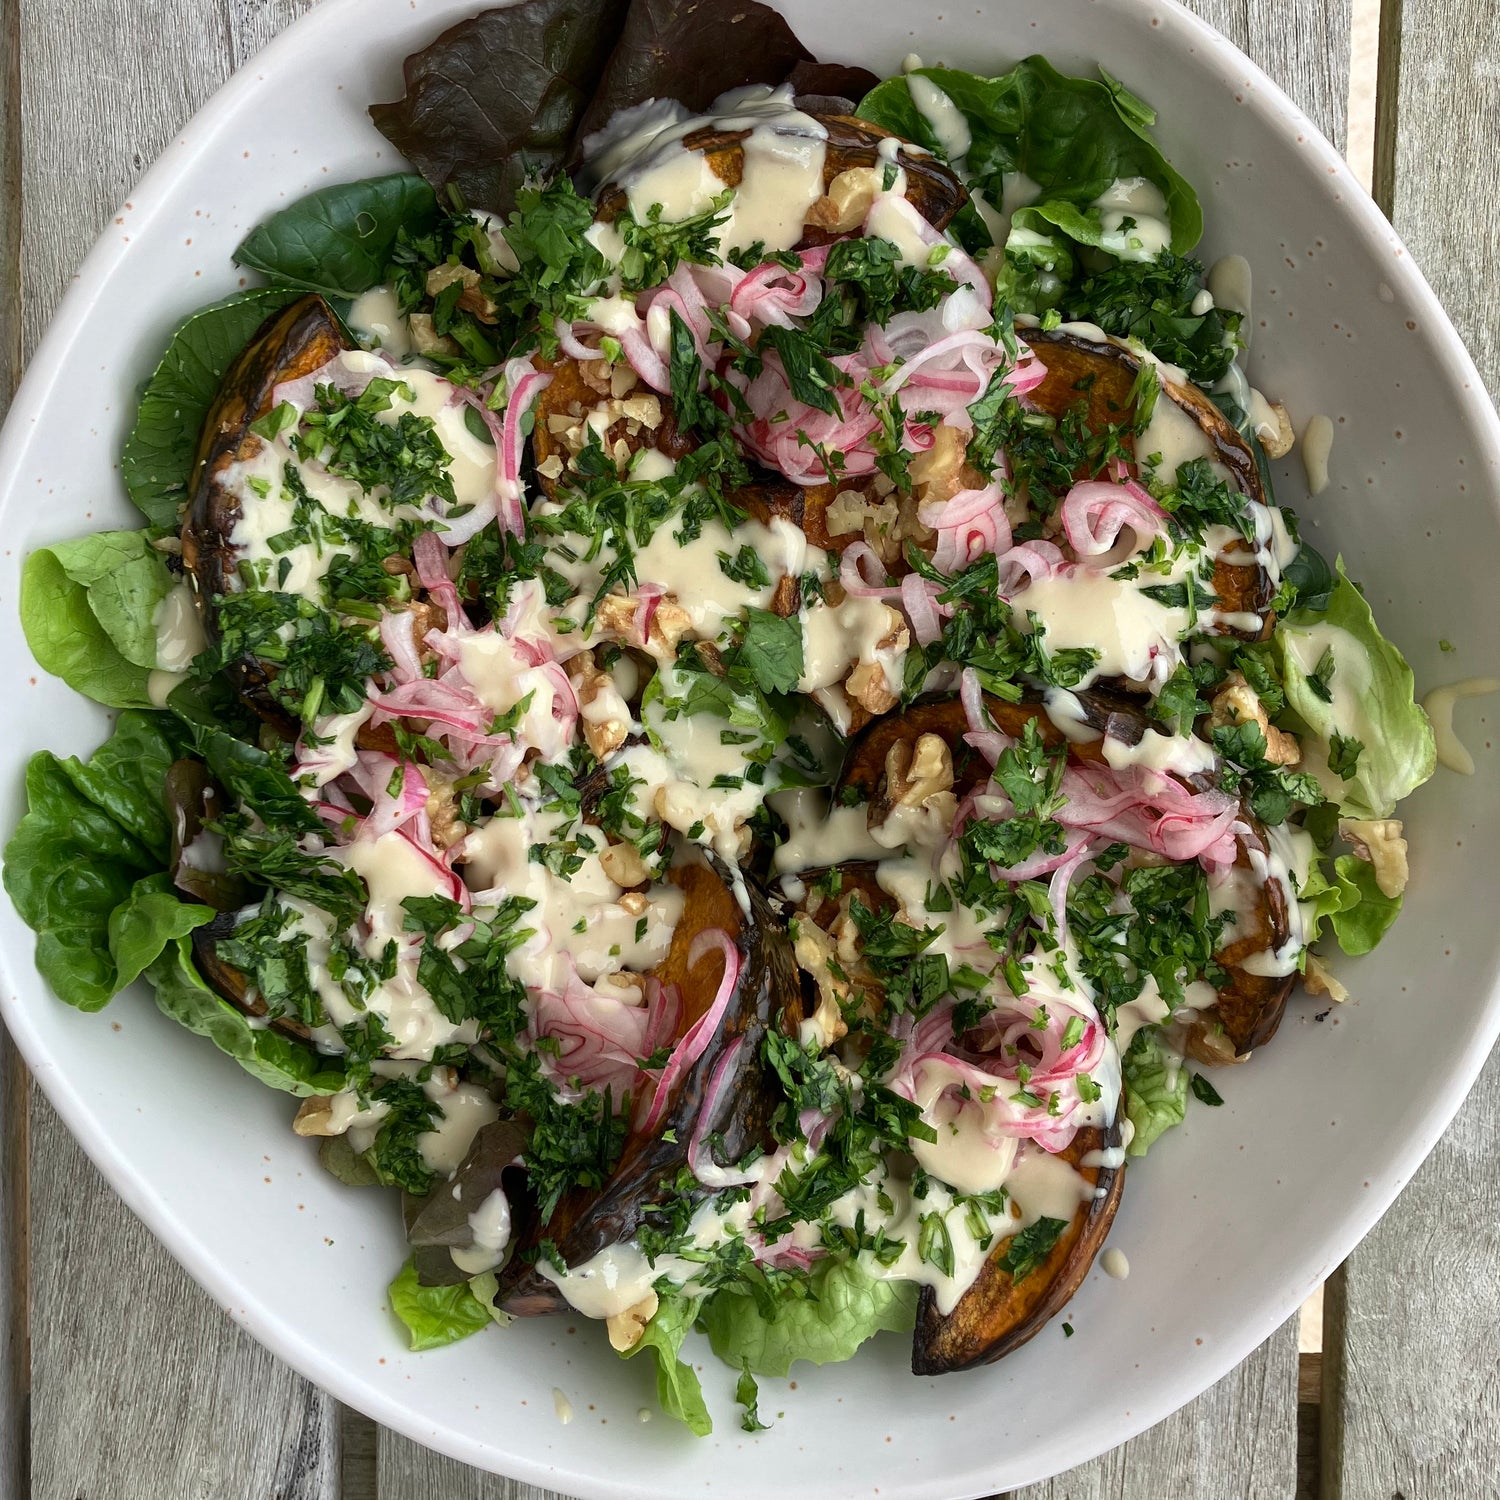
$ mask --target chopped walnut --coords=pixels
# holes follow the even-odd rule
[[[899,739],[891,745],[886,757],[887,801],[897,806],[920,806],[937,793],[949,790],[953,785],[953,762],[950,748],[940,736],[930,733],[919,735],[914,747]]]
[[[637,891],[626,891],[620,896],[618,904],[631,916],[638,917],[645,915],[649,906],[648,898],[644,893]]]
[[[612,1347],[617,1351],[623,1353],[635,1347],[658,1308],[660,1299],[654,1290],[648,1292],[645,1298],[624,1311],[609,1317],[606,1321],[608,1336]]]
[[[859,663],[851,672],[845,683],[845,691],[853,701],[873,715],[887,713],[899,703],[899,696],[890,691],[882,664],[877,661]]]
[[[924,505],[945,502],[961,491],[982,486],[984,478],[967,463],[968,434],[959,428],[945,424],[935,428],[933,444],[927,451],[914,457],[908,468],[918,502]]]
[[[1268,403],[1277,423],[1275,432],[1268,434],[1263,427],[1256,430],[1268,458],[1278,459],[1290,452],[1295,442],[1294,429],[1287,409],[1283,403]]]
[[[638,601],[631,595],[611,594],[600,601],[595,612],[595,629],[602,636],[620,640],[649,649],[660,658],[670,659],[675,655],[677,644],[692,627],[692,619],[686,610],[670,595],[663,596],[654,610],[647,639],[643,643],[637,632]]]
[[[1403,894],[1409,880],[1408,845],[1403,836],[1403,823],[1398,820],[1370,820],[1346,818],[1339,821],[1339,831],[1357,856],[1373,866],[1377,885],[1385,897],[1395,899]]]
[[[853,167],[838,173],[829,184],[825,196],[814,203],[806,214],[805,223],[835,234],[849,233],[862,224],[880,188],[881,174],[873,167]]]
[[[1256,692],[1247,684],[1241,673],[1232,672],[1212,702],[1209,726],[1215,728],[1251,722],[1259,724],[1266,743],[1266,759],[1271,765],[1296,766],[1301,762],[1301,748],[1295,737],[1274,727]]]
[[[436,297],[449,286],[459,281],[466,289],[477,288],[480,281],[479,272],[462,264],[445,263],[431,268],[426,277],[425,288],[428,296]]]
[[[822,1046],[827,1047],[847,1033],[842,1006],[851,991],[848,982],[833,974],[832,963],[836,955],[832,939],[807,916],[799,916],[795,924],[794,957],[800,968],[813,980],[818,992],[818,1004],[809,1020],[817,1032]]]
[[[469,832],[469,827],[459,816],[457,804],[449,787],[441,786],[430,791],[425,810],[429,818],[433,842],[441,849],[447,850],[462,842]]]
[[[606,875],[617,885],[627,890],[644,884],[650,880],[650,872],[636,846],[629,843],[610,844],[600,855],[600,863]]]
[[[564,470],[564,464],[560,454],[553,453],[537,465],[537,472],[541,477],[554,480],[560,478]]]
[[[585,650],[572,657],[567,664],[567,672],[574,685],[580,707],[580,720],[586,742],[596,758],[602,761],[625,743],[629,733],[629,715],[611,676],[597,666],[592,650]]]
[[[450,336],[437,334],[431,314],[411,313],[407,319],[414,351],[418,354],[456,356],[461,353],[460,347]]]
[[[325,1095],[313,1095],[303,1099],[293,1120],[293,1132],[304,1137],[327,1137],[340,1133],[332,1128],[332,1099]]]
[[[1324,965],[1317,955],[1308,952],[1304,974],[1304,985],[1309,995],[1326,995],[1337,1004],[1349,1000],[1349,991]]]
[[[884,562],[892,562],[900,555],[901,545],[899,533],[901,514],[898,502],[894,500],[873,501],[858,490],[846,489],[838,492],[826,508],[824,518],[829,535],[833,537],[858,534]]]

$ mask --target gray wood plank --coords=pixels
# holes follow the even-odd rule
[[[38,1094],[33,1102],[33,1181],[46,1181],[47,1192],[34,1194],[32,1221],[32,1500],[247,1500],[335,1500],[339,1460],[334,1402],[302,1381],[232,1324],[167,1256],[101,1178]]]
[[[1115,1451],[1044,1484],[1017,1492],[1013,1500],[1153,1500],[1160,1496],[1191,1495],[1197,1500],[1285,1500],[1297,1492],[1297,1320],[1293,1318],[1236,1370],[1178,1413]],[[1352,0],[1290,0],[1272,5],[1259,0],[1187,0],[1188,5],[1248,53],[1299,103],[1339,147],[1345,139]]]
[[[1049,1481],[1015,1493],[1010,1500],[1160,1500],[1164,1497],[1192,1496],[1194,1500],[1290,1500],[1296,1490],[1297,1441],[1296,1398],[1298,1360],[1295,1318],[1248,1359],[1188,1407],[1111,1453]]]
[[[378,1439],[377,1500],[492,1500],[562,1500],[552,1493],[507,1478],[491,1475],[437,1454],[391,1431],[380,1429]]]
[[[1348,1260],[1329,1307],[1330,1323],[1341,1327],[1342,1362],[1332,1363],[1325,1401],[1325,1500],[1410,1500],[1494,1493],[1500,1458],[1500,1248],[1493,1227],[1500,1215],[1500,1189],[1490,1165],[1500,1136],[1500,1056],[1492,1059],[1454,1125],[1388,1214]],[[1493,149],[1500,136],[1500,52],[1491,0],[1408,0],[1383,7],[1375,191],[1466,340],[1492,395],[1500,392],[1500,207],[1490,179]]]
[[[0,1470],[3,1493],[40,1500],[175,1500],[332,1499],[339,1493],[339,1426],[336,1406],[254,1344],[192,1283],[106,1186],[39,1096],[30,1111],[30,1176],[47,1184],[31,1223],[31,1485],[11,1484]],[[27,204],[22,281],[24,317],[0,316],[0,376],[34,344],[77,263],[137,178],[250,47],[232,46],[230,13],[192,0],[93,0],[84,19],[73,0],[30,0],[21,19],[18,56],[0,47],[0,99],[17,104],[25,139],[18,184],[5,177],[3,201]],[[80,1293],[103,1267],[115,1292],[100,1298]],[[8,1147],[26,1137],[10,1125],[6,1116]],[[14,19],[21,7],[9,0],[0,16]],[[251,15],[243,32],[259,45]],[[14,1095],[14,1068],[4,1078]]]
[[[0,1494],[23,1496],[29,1491],[27,1308],[27,1073],[10,1039],[0,1029]],[[0,421],[4,418],[21,370],[20,274],[21,226],[21,154],[19,76],[19,0],[0,0]]]

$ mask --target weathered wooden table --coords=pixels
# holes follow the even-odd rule
[[[540,1492],[441,1459],[341,1408],[254,1344],[188,1279],[103,1183],[0,1040],[0,1241],[6,1258],[0,1282],[0,1500],[545,1500]],[[1493,1062],[1447,1137],[1386,1218],[1328,1284],[1322,1354],[1299,1352],[1295,1320],[1199,1401],[1112,1454],[1030,1491],[1023,1500],[1231,1500],[1322,1496],[1326,1500],[1467,1500],[1500,1492],[1500,1188],[1493,1168],[1500,1139],[1500,1062]],[[309,5],[309,0],[0,0],[0,413],[76,265],[137,178],[221,82]],[[1383,0],[1379,9],[1374,194],[1413,249],[1470,345],[1493,392],[1500,388],[1500,196],[1493,179],[1500,138],[1500,40],[1496,0]],[[1199,10],[1281,82],[1336,142],[1346,141],[1353,0],[1193,0]]]

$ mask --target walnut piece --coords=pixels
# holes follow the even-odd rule
[[[1266,743],[1266,759],[1271,765],[1296,766],[1301,762],[1301,748],[1295,737],[1272,726],[1268,715],[1258,696],[1239,672],[1232,672],[1212,702],[1209,726],[1215,728],[1253,722],[1259,725]]]
[[[578,697],[582,730],[590,751],[601,761],[624,745],[629,734],[629,714],[611,676],[597,666],[592,650],[584,650],[569,660],[567,670]]]
[[[1403,836],[1403,823],[1398,820],[1370,820],[1346,818],[1339,821],[1339,834],[1350,844],[1355,855],[1373,865],[1377,886],[1386,897],[1394,899],[1403,894],[1409,880],[1408,845]]]
[[[1326,995],[1337,1004],[1349,1000],[1349,991],[1324,965],[1317,955],[1308,952],[1304,974],[1304,985],[1309,995]]]
[[[853,167],[838,173],[829,184],[825,196],[812,205],[804,219],[807,224],[837,234],[849,233],[863,224],[880,186],[880,173],[873,167]]]
[[[836,951],[832,939],[807,916],[799,916],[795,922],[794,957],[798,965],[815,983],[819,997],[818,1004],[809,1020],[822,1046],[827,1047],[848,1033],[842,1007],[851,990],[847,980],[835,977],[832,966]]]
[[[623,1353],[635,1347],[658,1308],[660,1299],[654,1290],[648,1292],[645,1298],[624,1311],[609,1317],[606,1321],[608,1336],[612,1347],[617,1351]]]
[[[1286,407],[1283,403],[1268,403],[1277,423],[1275,432],[1268,435],[1262,428],[1257,428],[1257,433],[1268,458],[1278,459],[1290,452],[1295,442],[1293,425]]]
[[[628,843],[610,844],[600,855],[600,864],[607,876],[617,885],[627,890],[645,884],[650,878],[649,871],[636,846]]]
[[[437,334],[432,315],[421,313],[411,313],[407,320],[414,350],[417,354],[428,355],[439,354],[447,356],[457,356],[462,352],[455,340],[448,336]]]
[[[950,747],[940,736],[930,733],[920,735],[913,746],[899,740],[891,745],[886,758],[887,800],[897,806],[922,806],[935,794],[950,790],[953,785],[953,765]]]

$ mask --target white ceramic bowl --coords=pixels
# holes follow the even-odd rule
[[[402,1249],[391,1203],[334,1184],[289,1129],[291,1105],[129,993],[103,1017],[79,1015],[51,998],[31,966],[31,935],[0,902],[5,1017],[46,1094],[121,1195],[234,1318],[312,1380],[381,1422],[464,1460],[579,1496],[973,1497],[1040,1479],[1125,1440],[1208,1387],[1276,1328],[1388,1206],[1452,1117],[1500,1026],[1490,853],[1500,833],[1500,780],[1473,707],[1467,723],[1481,766],[1472,781],[1442,773],[1408,805],[1414,876],[1405,914],[1377,958],[1340,969],[1358,999],[1318,1026],[1310,1003],[1295,1001],[1273,1048],[1220,1081],[1227,1107],[1200,1111],[1131,1174],[1112,1238],[1134,1267],[1124,1284],[1093,1274],[1072,1303],[1069,1341],[1056,1324],[994,1369],[933,1381],[908,1376],[904,1341],[886,1336],[849,1365],[796,1371],[796,1393],[765,1381],[760,1408],[779,1416],[769,1433],[742,1435],[727,1396],[732,1382],[702,1351],[718,1431],[696,1443],[667,1420],[637,1421],[649,1398],[645,1364],[616,1361],[595,1330],[544,1319],[425,1356],[405,1354],[383,1294]],[[1163,145],[1205,200],[1208,254],[1245,253],[1256,275],[1253,378],[1300,417],[1326,411],[1336,424],[1332,487],[1314,504],[1288,469],[1279,490],[1325,553],[1343,552],[1425,687],[1455,674],[1438,638],[1459,642],[1467,671],[1491,669],[1484,646],[1500,639],[1500,430],[1467,354],[1401,245],[1330,146],[1273,85],[1223,39],[1170,2],[1107,0],[954,4],[936,18],[901,0],[788,0],[783,9],[815,52],[892,73],[907,52],[993,70],[1033,50],[1080,71],[1100,60],[1159,107]],[[107,716],[34,668],[15,619],[19,563],[32,546],[106,525],[135,525],[114,468],[137,386],[180,316],[238,284],[229,252],[254,221],[312,187],[394,169],[398,161],[364,116],[366,102],[398,96],[401,58],[480,4],[471,0],[327,0],[248,65],[180,135],[88,258],[31,366],[0,444],[0,700],[7,704],[1,824],[15,824],[25,755],[40,747],[85,753],[106,735]],[[553,1414],[552,1387],[569,1393],[579,1418],[564,1429]]]

